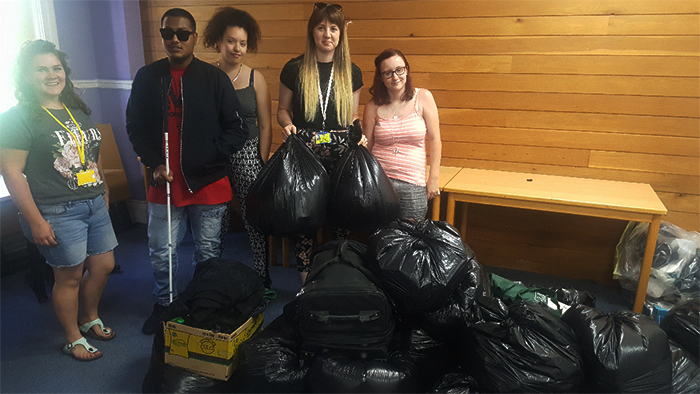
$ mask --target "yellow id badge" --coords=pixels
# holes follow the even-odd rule
[[[81,186],[87,184],[94,183],[97,181],[95,175],[94,170],[83,170],[85,171],[78,172],[76,175],[78,182],[78,186]]]
[[[326,144],[331,142],[330,133],[331,132],[320,132],[315,135],[315,140],[316,144]]]

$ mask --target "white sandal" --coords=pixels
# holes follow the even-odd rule
[[[86,359],[80,358],[75,356],[71,351],[77,346],[83,346],[89,353],[94,354],[98,353],[99,350],[90,345],[84,337],[80,338],[72,343],[67,344],[62,348],[63,352],[71,356],[75,359],[79,361],[92,361],[98,359],[102,357],[101,352],[97,357]]]
[[[102,321],[99,318],[84,324],[79,327],[80,332],[84,335],[92,338],[98,340],[107,341],[112,339],[117,335],[111,329],[105,328]],[[99,325],[100,328],[105,335],[104,337],[98,336],[91,328],[96,325]]]

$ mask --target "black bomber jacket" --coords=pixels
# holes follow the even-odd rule
[[[180,137],[182,149],[180,167],[190,193],[227,176],[226,167],[230,155],[243,147],[248,135],[248,131],[239,113],[241,107],[234,89],[226,73],[214,66],[194,57],[181,78],[183,110],[182,128]],[[163,152],[163,131],[167,130],[168,96],[171,79],[169,60],[164,58],[139,69],[134,79],[126,110],[126,130],[134,150],[143,164],[153,169],[166,163]]]

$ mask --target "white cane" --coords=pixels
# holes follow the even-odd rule
[[[172,263],[172,235],[171,233],[172,229],[171,218],[170,183],[167,179],[167,177],[170,173],[169,158],[169,141],[168,134],[167,130],[164,134],[165,138],[165,152],[166,174],[166,198],[167,210],[168,232],[168,246],[169,268],[169,297],[171,305],[173,301],[173,286]]]

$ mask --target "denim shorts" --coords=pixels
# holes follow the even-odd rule
[[[113,250],[118,244],[103,196],[100,195],[92,199],[72,201],[64,203],[37,206],[42,216],[53,228],[57,245],[53,246],[36,245],[50,266],[57,267],[71,267],[82,263],[88,256],[106,253]],[[20,213],[19,217],[22,230],[25,236],[33,243],[33,238],[30,226],[26,219]]]

